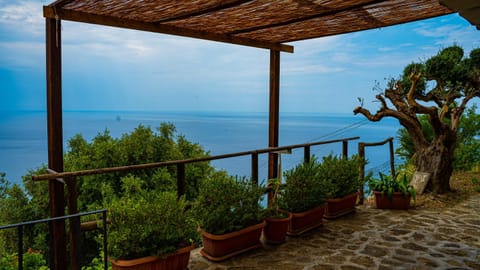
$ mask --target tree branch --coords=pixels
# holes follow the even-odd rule
[[[460,119],[463,113],[466,108],[467,103],[474,97],[479,95],[479,93],[476,94],[474,91],[473,93],[466,95],[463,99],[459,107],[452,109],[451,116],[451,127],[452,131],[456,133],[458,130],[460,122]],[[480,92],[480,91],[476,91],[476,92]]]
[[[359,113],[363,115],[370,121],[375,122],[379,121],[385,117],[392,117],[397,118],[400,122],[407,130],[411,135],[412,139],[416,145],[416,148],[427,145],[428,143],[423,133],[420,123],[416,117],[412,117],[404,113],[383,107],[376,112],[375,114],[371,114],[370,111],[362,107],[356,107],[353,112],[356,116]]]
[[[443,103],[441,99],[435,94],[433,90],[427,93],[429,94],[426,95],[416,94],[415,97],[417,99],[425,102],[429,102],[433,101],[439,108],[443,107]]]
[[[412,84],[407,94],[407,100],[408,104],[414,111],[416,113],[428,114],[432,117],[438,117],[437,110],[437,108],[432,106],[431,107],[427,107],[420,104],[415,100],[415,91],[419,80],[420,80],[422,76],[421,72],[416,74],[412,72],[410,75],[410,78],[412,82]]]

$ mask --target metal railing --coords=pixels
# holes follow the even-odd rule
[[[102,213],[103,233],[104,267],[104,270],[108,270],[107,251],[107,212],[106,208],[101,210],[93,211],[62,216],[60,217],[55,217],[38,220],[24,222],[10,225],[0,226],[0,230],[3,230],[17,228],[18,244],[18,269],[23,270],[23,256],[24,252],[23,241],[23,235],[24,227],[43,223],[47,223],[51,226],[52,222],[59,221],[63,221],[67,219],[78,219],[82,216],[93,215]],[[50,253],[52,253],[52,243],[51,238],[50,241]],[[53,267],[50,264],[50,269]],[[53,237],[50,234],[50,238]],[[50,263],[53,261],[50,259]],[[77,237],[79,238],[79,234]]]

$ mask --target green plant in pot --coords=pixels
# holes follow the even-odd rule
[[[325,214],[325,218],[332,219],[343,216],[355,211],[355,207],[358,196],[358,191],[361,185],[359,175],[362,162],[358,155],[354,155],[349,158],[338,156],[331,154],[322,158],[322,161],[319,166],[320,181],[324,182],[327,194],[327,206]]]
[[[212,261],[221,261],[249,250],[261,247],[260,238],[264,223],[263,209],[260,205],[260,201],[264,194],[264,189],[244,178],[238,179],[228,175],[224,172],[218,172],[213,176],[202,181],[197,199],[194,206],[194,210],[200,225],[200,232],[202,237],[203,249],[200,251],[203,256]]]
[[[282,208],[292,213],[292,218],[289,229],[288,234],[294,236],[298,235],[322,225],[322,221],[324,210],[324,205],[326,197],[326,188],[324,182],[320,181],[319,172],[319,162],[313,156],[309,162],[304,162],[289,170],[284,173],[286,183],[282,194],[282,200],[281,204]]]
[[[126,196],[120,197],[115,197],[106,203],[108,210],[108,217],[111,222],[108,226],[108,252],[114,269],[146,269],[143,267],[152,267],[152,269],[187,269],[190,253],[194,246],[191,240],[196,238],[196,223],[193,218],[193,213],[188,209],[186,200],[182,197],[178,199],[175,192],[149,192],[141,188],[141,181],[133,177],[122,178]]]
[[[379,178],[370,177],[372,176],[367,177],[367,184],[370,190],[368,191],[373,191],[377,208],[384,209],[409,209],[411,197],[415,202],[416,198],[416,191],[414,187],[410,183],[411,179],[406,173],[394,175],[394,176],[379,173]]]
[[[290,225],[292,214],[287,211],[280,208],[282,197],[283,199],[282,190],[282,186],[281,179],[275,178],[268,181],[268,186],[270,190],[271,194],[271,201],[269,206],[265,211],[265,217],[266,225],[263,234],[266,242],[270,244],[280,244],[285,242],[286,237],[289,225]]]

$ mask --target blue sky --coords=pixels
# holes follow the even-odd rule
[[[269,51],[265,50],[193,39],[63,21],[63,105],[65,110],[225,111],[237,111],[260,112],[268,110]],[[364,97],[367,107],[375,108],[373,86],[378,80],[383,86],[386,78],[400,74],[404,66],[410,62],[424,60],[446,46],[457,44],[463,47],[467,53],[473,48],[480,47],[480,32],[457,14],[396,26],[349,34],[293,43],[295,54],[281,53],[281,112],[317,112],[350,113],[358,104],[357,97]],[[10,1],[0,0],[0,110],[45,110],[45,69],[44,20],[41,7],[51,1]]]

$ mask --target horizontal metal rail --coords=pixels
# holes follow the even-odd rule
[[[260,149],[234,153],[212,156],[198,158],[151,163],[134,165],[123,166],[104,168],[83,170],[72,172],[53,172],[49,174],[36,175],[32,176],[32,181],[41,181],[67,178],[71,177],[92,175],[110,173],[126,171],[147,169],[184,164],[209,161],[229,158],[250,155],[255,155],[267,153],[271,153],[286,150],[300,148],[309,148],[311,146],[335,143],[340,142],[347,142],[351,140],[356,140],[361,137],[353,137],[333,140],[313,142],[311,143],[298,144]]]
[[[106,209],[101,209],[103,210],[98,210],[89,212],[79,213],[68,215],[43,219],[12,224],[1,226],[0,225],[0,230],[12,228],[22,226],[32,225],[42,223],[47,223],[53,221],[63,220],[72,218],[77,217],[96,214],[103,213],[107,211]]]

